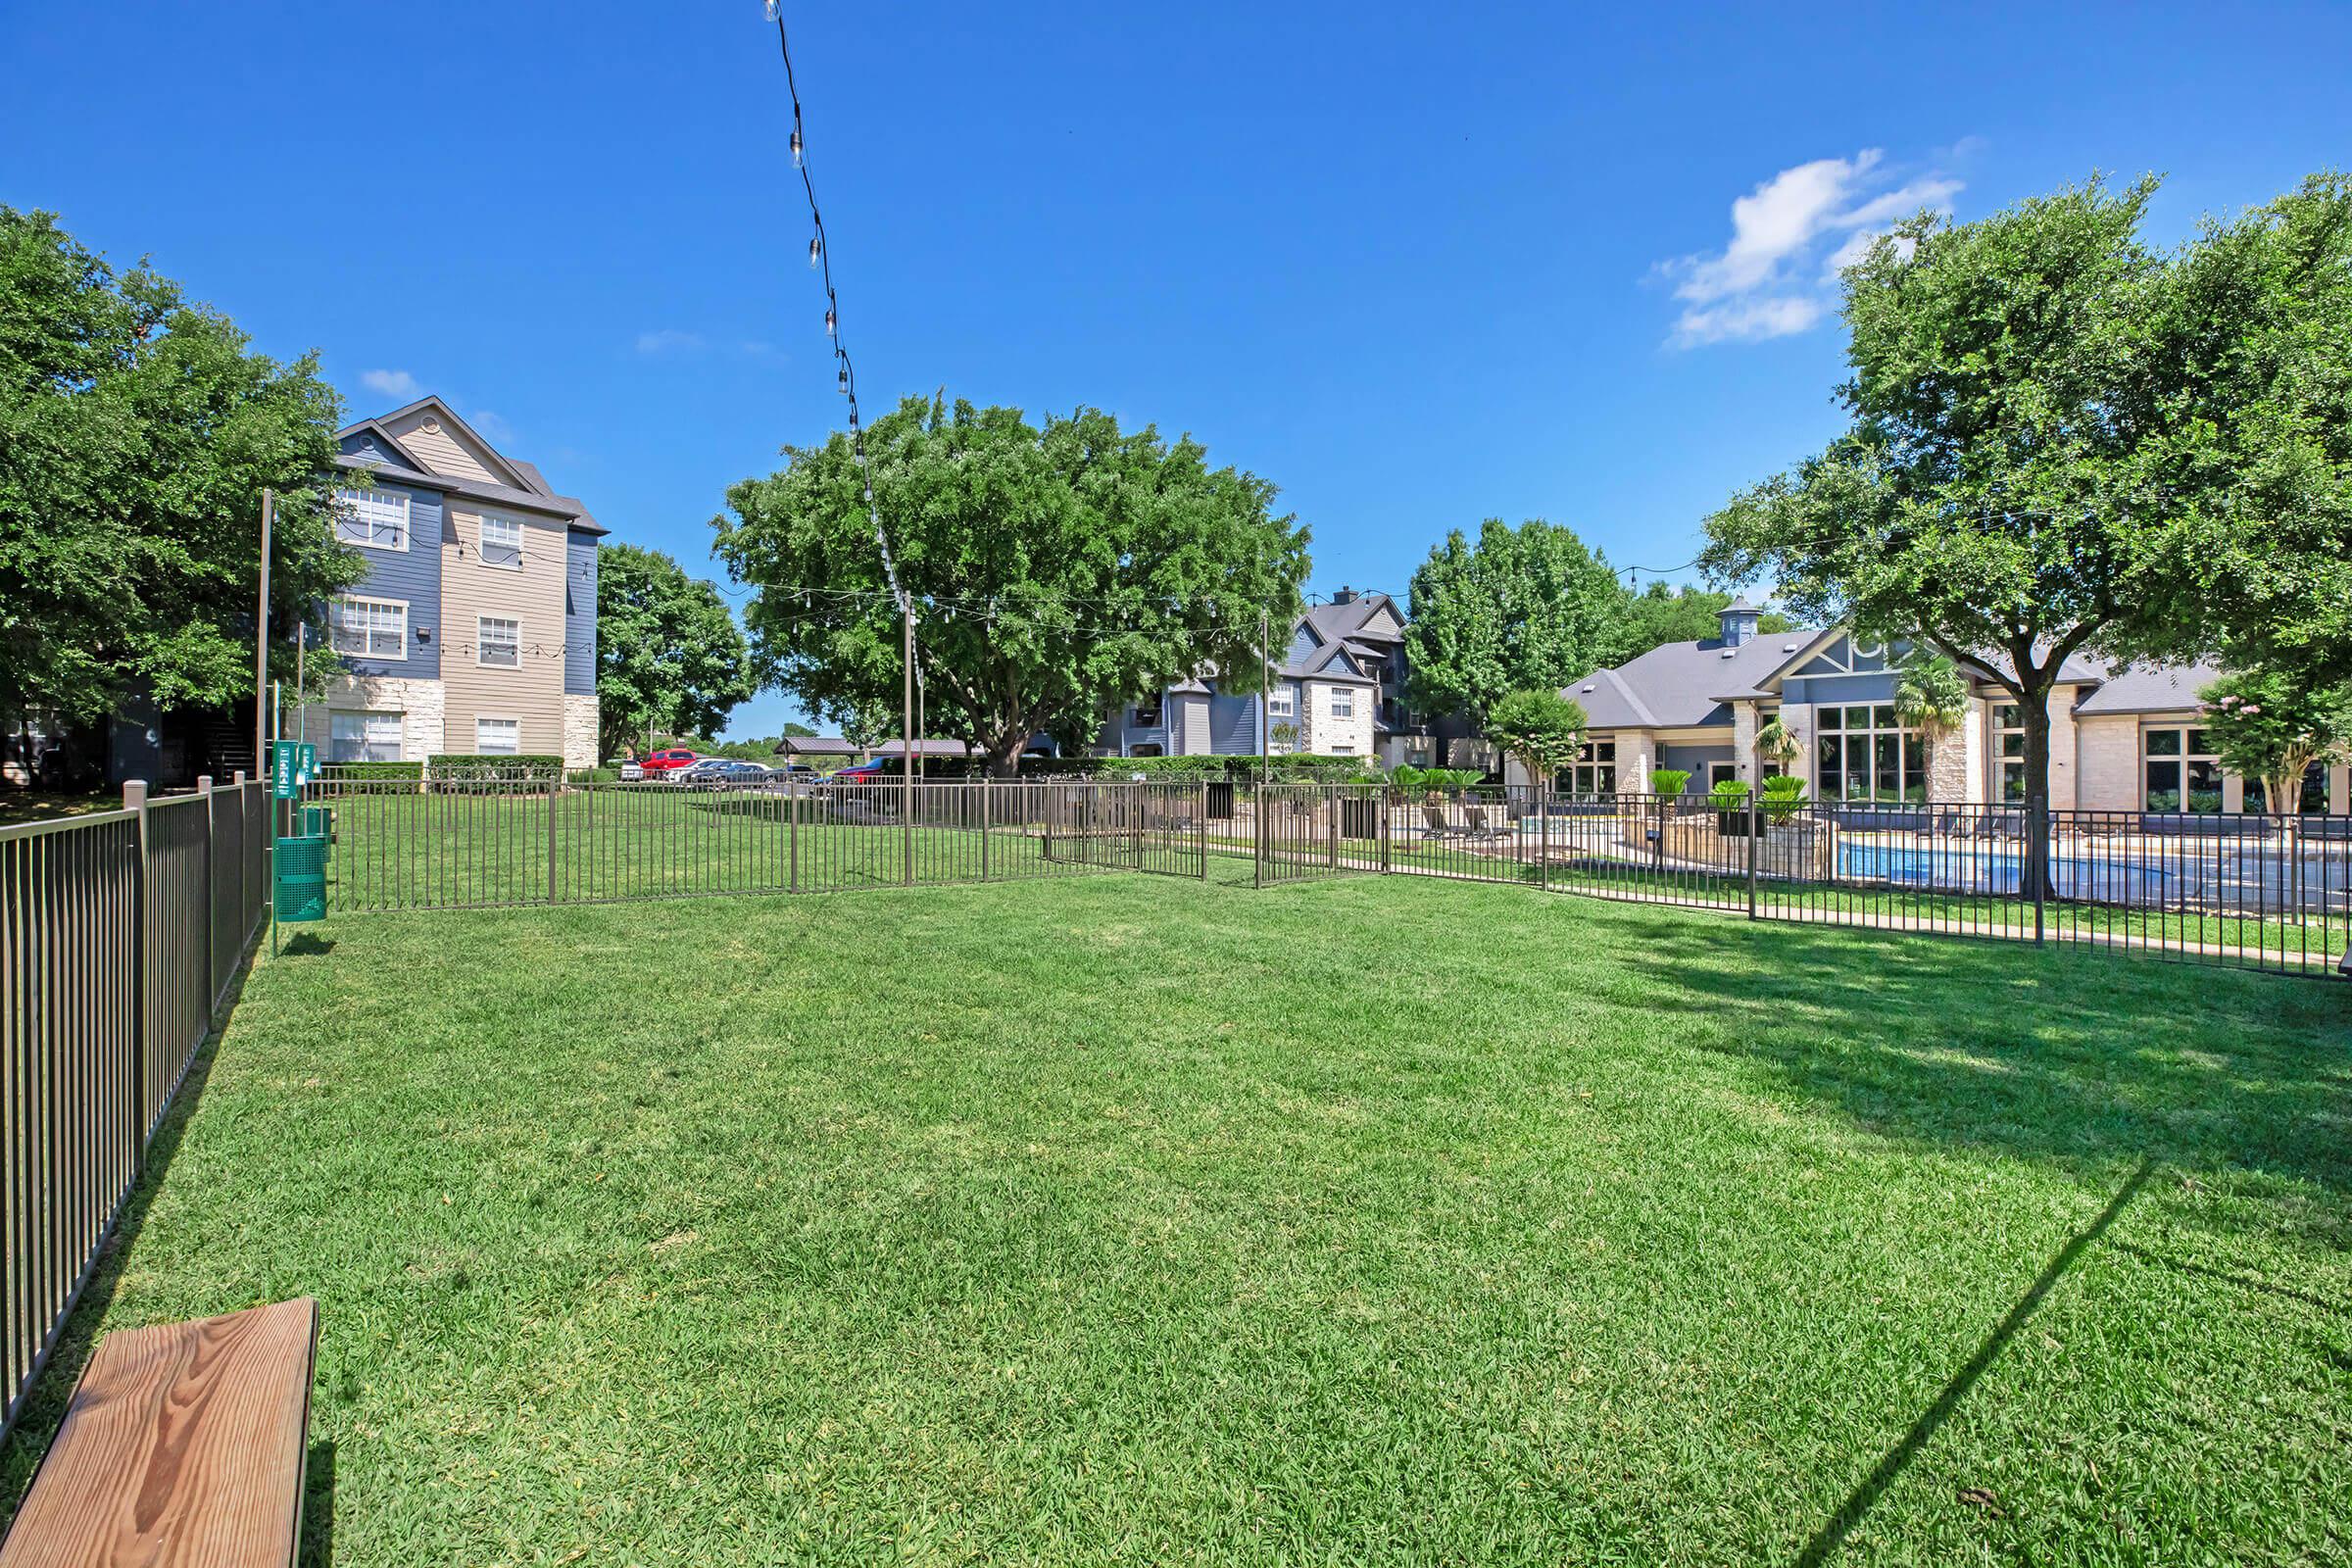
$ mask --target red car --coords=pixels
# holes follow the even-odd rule
[[[641,764],[644,777],[650,780],[662,778],[686,768],[700,760],[699,755],[690,749],[677,748],[658,751],[648,756]]]

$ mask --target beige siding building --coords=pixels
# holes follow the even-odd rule
[[[569,766],[592,766],[597,760],[596,629],[598,525],[578,501],[555,493],[534,466],[500,454],[439,399],[430,397],[340,431],[338,464],[353,479],[341,495],[337,529],[369,563],[364,582],[324,611],[325,637],[350,671],[324,701],[300,712],[301,731],[330,761],[423,760],[436,754],[562,756]]]

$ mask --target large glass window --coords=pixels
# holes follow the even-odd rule
[[[330,714],[329,760],[336,762],[376,761],[396,761],[401,760],[402,714],[396,711],[335,711]]]
[[[371,489],[342,488],[334,492],[336,536],[341,543],[405,552],[409,541],[410,498],[406,492],[390,492]]]
[[[2013,703],[1995,706],[1993,718],[1996,776],[1996,799],[2002,804],[2023,805],[2026,799],[2026,738],[2021,708]]]
[[[1288,684],[1277,684],[1271,690],[1268,697],[1267,709],[1270,715],[1278,718],[1295,716],[1295,688]]]
[[[2148,728],[2142,731],[2143,809],[2155,812],[2214,813],[2223,810],[2223,768],[2211,749],[2205,729],[2183,726]]]
[[[2308,765],[2301,783],[2296,810],[2299,814],[2325,814],[2328,810],[2328,780],[2326,764],[2316,761]],[[2268,810],[2266,787],[2261,780],[2249,779],[2244,784],[2244,810],[2258,812]]]
[[[1891,705],[1855,705],[1817,710],[1815,794],[1817,799],[1852,802],[1926,802],[1926,750],[1918,737],[1902,729]]]
[[[1613,794],[1616,790],[1616,750],[1614,740],[1588,740],[1580,748],[1576,761],[1562,772],[1557,784],[1573,796],[1583,797]]]
[[[377,659],[397,660],[404,657],[407,608],[401,603],[355,599],[336,600],[329,608],[330,645],[335,653]]]
[[[519,750],[519,720],[513,718],[477,717],[475,724],[475,751],[478,756],[516,755]]]

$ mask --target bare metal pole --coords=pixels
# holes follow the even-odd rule
[[[269,626],[269,589],[270,546],[274,507],[273,491],[265,487],[262,498],[259,589],[256,646],[256,701],[254,726],[256,767],[267,773],[268,762],[265,751],[268,676],[267,642]]]
[[[298,624],[297,696],[298,741],[308,743],[307,715],[306,664],[307,661],[307,621]]]
[[[1259,725],[1260,775],[1252,809],[1254,852],[1253,857],[1253,884],[1263,887],[1267,847],[1267,786],[1270,775],[1271,681],[1270,647],[1270,612],[1261,606],[1261,684]]]

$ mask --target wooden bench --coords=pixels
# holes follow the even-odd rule
[[[138,1564],[145,1568],[290,1568],[299,1549],[310,1405],[318,1328],[317,1302],[307,1298],[204,1320],[117,1332],[104,1339],[74,1389],[68,1410],[0,1548],[0,1568]]]

